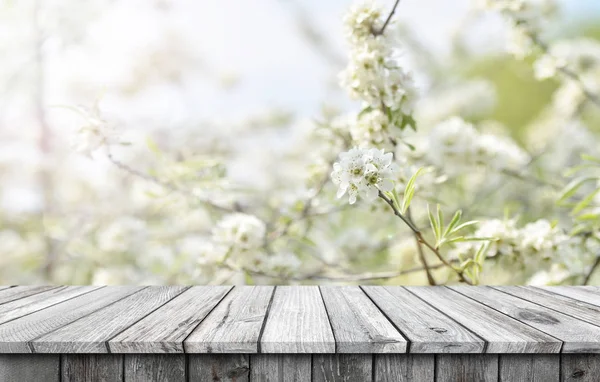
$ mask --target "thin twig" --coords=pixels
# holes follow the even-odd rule
[[[579,84],[582,91],[586,98],[600,108],[600,97],[586,87],[584,82],[579,75],[575,72],[564,66],[557,68],[562,74]],[[530,33],[529,36],[534,43],[536,45],[541,49],[544,54],[550,54],[550,48],[548,44],[543,41],[537,36]]]
[[[597,256],[595,260],[590,269],[585,276],[584,280],[583,281],[583,285],[588,285],[589,282],[592,276],[595,271],[600,265],[600,256]]]
[[[383,34],[386,28],[391,21],[392,18],[400,1],[401,0],[396,0],[388,16],[383,25],[380,29],[376,31],[372,31],[373,35],[377,36]]]
[[[179,193],[189,197],[197,199],[215,209],[227,212],[241,212],[241,207],[237,204],[233,207],[223,206],[199,197],[188,191],[182,189],[172,184],[163,181],[156,177],[133,168],[130,166],[116,159],[112,154],[112,153],[108,147],[106,153],[108,160],[118,168],[129,174],[152,183],[156,184],[173,192]]]
[[[422,234],[417,227],[402,214],[397,208],[392,200],[379,190],[379,197],[383,199],[392,209],[395,215],[401,219],[414,233],[418,241],[423,244],[433,252],[436,256],[443,264],[456,272],[458,276],[460,281],[464,282],[472,286],[472,282],[465,277],[463,271],[456,268],[441,255],[438,249],[425,240]]]
[[[432,274],[425,255],[422,245],[423,245],[419,239],[416,233],[413,232],[413,236],[414,236],[417,247],[419,258],[422,264],[426,274],[429,285],[433,286],[437,284]],[[409,207],[407,210],[407,218],[413,223],[411,212]]]

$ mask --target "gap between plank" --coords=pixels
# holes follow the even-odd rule
[[[502,314],[512,320],[513,320],[530,327],[535,330],[538,331],[555,339],[561,343],[560,349],[558,353],[555,354],[561,354],[564,346],[564,341],[543,331],[528,324],[522,321],[516,319],[503,312],[485,304],[477,300],[454,289],[445,286],[443,287],[449,289],[454,292],[470,299],[471,300],[484,306],[494,310]]]
[[[35,313],[37,313],[49,308],[68,301],[88,294],[97,291],[106,287],[107,286],[101,286],[99,287],[91,290],[91,291],[80,294],[55,303],[41,309],[31,312],[19,317],[14,318],[8,321],[2,323],[0,326],[13,321],[17,319],[21,319]],[[18,300],[14,300],[12,301],[16,301]]]
[[[219,300],[213,307],[204,317],[198,324],[194,326],[194,327],[189,333],[182,341],[182,345],[183,353],[186,354],[194,354],[192,353],[187,353],[185,343],[186,341],[189,337],[204,321],[220,304],[232,291],[235,287],[234,286],[230,286],[230,288]]]
[[[114,301],[87,314],[74,320],[67,323],[56,328],[49,332],[40,335],[28,341],[27,343],[33,353],[40,354],[44,353],[36,353],[33,344],[36,340],[46,335],[54,332],[64,327],[73,323],[86,317],[118,302],[122,300],[135,294],[140,292],[148,287],[141,288],[141,289]]]
[[[422,301],[426,304],[442,314],[442,315],[446,317],[451,321],[455,323],[459,326],[464,328],[464,329],[472,334],[476,337],[482,340],[484,345],[481,354],[486,354],[488,347],[488,342],[481,335],[477,333],[473,330],[467,327],[446,314],[435,306],[419,296],[413,293],[409,290],[402,286],[401,288]],[[478,352],[474,354],[479,354]],[[446,286],[441,286],[444,287]]]
[[[278,286],[274,286],[273,289],[272,294],[269,301],[261,327],[257,341],[257,352],[258,354],[262,353],[262,348],[261,344],[263,335],[266,325],[271,308],[272,303]]]
[[[396,325],[384,311],[377,304],[371,297],[363,288],[363,286],[359,286],[359,287],[363,294],[365,294],[368,299],[372,302],[377,309],[399,333],[405,340],[407,343],[406,354],[410,353],[410,351],[412,343],[406,334],[402,332],[402,330],[398,327]],[[386,290],[388,289],[384,289],[389,295],[390,293]]]
[[[318,286],[319,294],[321,298],[321,301],[325,310],[329,325],[330,325],[330,329],[334,338],[334,353],[337,354],[338,347],[337,342],[335,331],[333,327],[329,313],[322,294],[321,286]]]
[[[158,310],[171,301],[178,297],[191,288],[190,286],[189,286],[185,288],[179,293],[173,297],[141,317],[141,318],[137,320],[131,324],[129,326],[118,332],[106,340],[104,342],[106,349],[109,354],[113,354],[110,349],[109,342],[117,336],[123,332],[147,317]],[[114,353],[117,354],[119,353]]]
[[[510,296],[518,298],[524,301],[529,302],[542,307],[556,312],[570,317],[578,321],[585,322],[597,327],[600,327],[600,325],[596,323],[590,322],[585,319],[576,317],[564,311],[560,311],[554,308],[547,306],[541,304],[535,301],[527,299],[518,295],[514,295],[509,292],[498,289],[492,286],[488,286],[497,291],[501,292]],[[574,299],[567,296],[561,296],[576,302],[584,303],[586,302]],[[586,303],[587,304],[600,309],[600,307],[592,304]],[[517,286],[520,288],[522,286]],[[553,297],[548,297],[551,298]]]

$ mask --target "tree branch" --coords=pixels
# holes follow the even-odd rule
[[[430,268],[426,259],[422,244],[417,235],[417,234],[413,233],[415,240],[420,261],[422,264],[426,274],[429,285],[433,286],[437,284],[431,272]],[[412,222],[413,222],[410,210],[408,207],[407,212],[407,218]]]
[[[385,31],[386,28],[391,21],[392,18],[400,1],[401,0],[396,0],[389,14],[382,27],[377,31],[372,31],[373,35],[378,36],[378,35],[382,35]]]
[[[472,285],[473,283],[464,276],[464,272],[461,270],[456,268],[441,255],[438,249],[425,240],[418,228],[410,221],[398,210],[393,201],[380,191],[379,192],[379,197],[383,199],[392,209],[395,215],[401,219],[413,232],[416,238],[419,242],[423,244],[433,252],[443,264],[456,272],[458,276],[460,281]]]

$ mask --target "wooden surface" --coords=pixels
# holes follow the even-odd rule
[[[600,289],[591,287],[390,287],[371,286],[359,287],[307,286],[207,287],[102,287],[16,286],[0,288],[0,353],[46,353],[53,354],[76,353],[168,354],[197,353],[249,354],[258,353],[299,354],[336,353],[340,354],[465,353],[513,354],[600,353]],[[367,366],[355,359],[350,366],[345,360],[354,358],[339,357],[338,368],[358,367],[366,373]],[[325,359],[318,358],[321,370],[311,366],[311,374],[316,371],[326,376],[332,365]],[[385,358],[377,358],[376,362],[368,368],[373,373],[386,366]],[[285,357],[279,357],[277,369],[286,370]],[[408,365],[394,373],[410,373]],[[527,367],[536,371],[540,365],[528,363]],[[139,362],[131,361],[130,368],[138,367]]]
[[[250,381],[273,382],[341,382],[458,382],[557,382],[561,381],[578,382],[598,382],[600,373],[600,354],[368,354],[322,354],[174,354],[0,354],[0,382],[68,382],[91,381],[122,382],[138,381],[151,382],[182,382],[186,381],[205,382],[246,382]]]

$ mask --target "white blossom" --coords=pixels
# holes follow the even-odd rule
[[[558,228],[554,226],[548,221],[544,219],[542,219],[529,223],[519,230],[517,250],[518,250],[525,256],[532,254],[546,258],[551,257],[558,244],[562,243],[567,238]]]
[[[350,58],[347,68],[340,73],[340,81],[342,86],[346,88],[352,98],[363,101],[365,105],[374,108],[386,108],[393,112],[400,113],[400,121],[412,114],[417,93],[412,76],[402,68],[398,61],[398,54],[392,32],[393,25],[388,25],[385,33],[379,33],[383,25],[381,8],[369,1],[352,7],[345,20],[347,39],[350,45]]]
[[[477,141],[478,133],[472,125],[457,117],[453,117],[436,125],[429,134],[429,140],[428,155],[433,164],[445,169],[450,173],[454,173],[462,171],[465,167],[474,164],[473,151]]]
[[[537,286],[558,285],[562,283],[566,279],[570,276],[569,271],[562,266],[558,264],[553,264],[549,270],[544,270],[536,272],[527,282],[527,285]]]
[[[142,239],[145,233],[146,227],[146,223],[142,220],[134,217],[124,216],[111,223],[105,228],[100,230],[96,235],[97,243],[100,250],[107,252],[124,252],[134,247],[134,244]]]
[[[233,213],[226,216],[217,223],[213,231],[213,239],[216,244],[221,245],[232,250],[249,251],[258,249],[262,247],[265,239],[266,230],[266,226],[264,222],[255,216],[241,213]]]
[[[115,127],[100,117],[97,108],[90,111],[78,107],[77,111],[84,117],[86,121],[84,125],[78,129],[76,133],[71,138],[71,147],[77,152],[89,157],[95,152],[101,148],[116,144],[122,143]]]
[[[489,166],[500,170],[504,169],[519,170],[528,162],[529,157],[512,139],[491,134],[482,134],[477,131],[474,126],[458,117],[453,117],[436,125],[431,131],[429,135],[428,156],[433,164],[445,170],[450,174],[460,174],[470,167],[477,165]]]
[[[334,163],[333,170],[331,177],[333,181],[338,187],[337,197],[341,198],[344,194],[348,193],[349,197],[349,204],[355,204],[358,195],[368,201],[373,201],[378,195],[379,190],[384,191],[390,191],[394,188],[393,175],[397,168],[393,162],[393,153],[384,153],[384,150],[372,149],[364,149],[355,147],[349,151],[341,153],[339,162]]]

